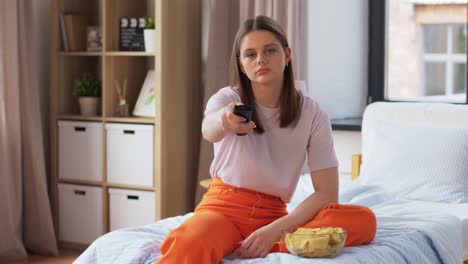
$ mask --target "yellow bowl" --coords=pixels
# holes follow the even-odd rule
[[[309,258],[334,258],[342,249],[346,240],[347,234],[346,230],[338,227],[324,227],[322,228],[300,228],[292,233],[284,233],[283,238],[286,246],[290,253],[299,256]]]

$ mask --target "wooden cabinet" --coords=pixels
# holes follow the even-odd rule
[[[129,191],[148,191],[154,193],[154,220],[186,213],[193,210],[193,200],[196,180],[202,111],[201,76],[201,0],[53,0],[51,16],[50,115],[51,173],[50,188],[56,230],[59,231],[59,203],[58,186],[66,185],[96,187],[102,188],[103,233],[110,231],[109,189],[117,188]],[[151,162],[153,182],[153,186],[117,184],[109,182],[107,163],[110,142],[106,134],[106,125],[117,123],[132,125],[152,125],[152,140],[148,142],[153,150]],[[59,177],[59,142],[59,121],[94,122],[102,125],[102,161],[102,181],[87,180],[87,177]],[[65,12],[82,15],[86,18],[87,25],[100,27],[102,35],[102,51],[88,52],[84,50],[80,51],[67,52],[63,50],[60,23],[60,14]],[[119,51],[119,20],[123,17],[148,17],[155,16],[156,42],[156,52],[132,51]],[[147,73],[152,68],[155,72],[156,117],[118,117],[115,111],[118,102],[114,82],[127,80],[127,99],[131,115]],[[97,116],[80,116],[78,99],[73,94],[74,81],[85,72],[89,72],[102,80],[102,92],[100,112]],[[77,241],[61,241],[66,245],[81,246]]]

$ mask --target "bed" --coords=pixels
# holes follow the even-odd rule
[[[271,253],[266,258],[245,260],[224,258],[222,263],[290,263],[305,264],[328,263],[462,263],[468,256],[468,106],[436,103],[390,103],[383,102],[372,104],[366,108],[363,119],[362,136],[362,164],[359,178],[354,181],[340,181],[340,203],[369,206],[377,215],[378,227],[376,237],[370,245],[344,248],[340,255],[333,259],[306,259],[283,253]],[[95,240],[74,263],[152,263],[160,257],[159,246],[168,233],[192,215],[190,214],[164,219],[148,225],[123,229],[111,232]],[[313,191],[309,175],[300,176],[299,183],[291,201],[288,205],[288,210],[292,210]]]

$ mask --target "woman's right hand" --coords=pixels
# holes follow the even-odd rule
[[[221,117],[222,125],[224,132],[230,132],[238,134],[248,133],[252,133],[254,130],[256,126],[254,122],[252,121],[245,123],[246,119],[244,117],[234,114],[234,106],[237,104],[234,102],[227,105],[229,106],[224,107],[224,111]]]

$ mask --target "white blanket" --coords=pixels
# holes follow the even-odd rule
[[[300,264],[331,263],[433,263],[458,264],[462,262],[462,249],[461,224],[458,218],[432,211],[431,208],[423,207],[413,202],[396,200],[377,187],[364,185],[353,182],[341,187],[340,196],[340,203],[347,204],[358,204],[370,207],[375,212],[378,222],[378,228],[376,238],[370,245],[344,248],[340,254],[335,259],[306,259],[283,253],[273,253],[262,259],[240,260],[223,259],[223,264],[248,263],[293,263]],[[152,263],[160,257],[159,246],[169,231],[176,227],[192,215],[191,213],[186,215],[161,220],[149,225],[119,230],[107,234],[96,240],[74,263]],[[313,191],[308,177],[301,177],[301,181],[291,202],[288,206],[288,210],[292,210],[303,199]]]

